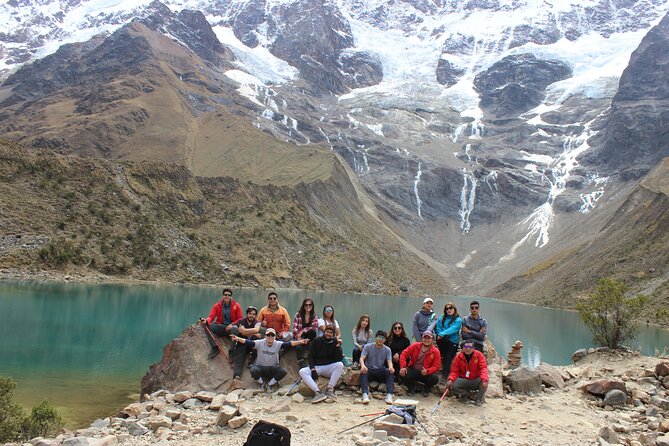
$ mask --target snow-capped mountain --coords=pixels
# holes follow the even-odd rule
[[[489,288],[594,230],[592,213],[605,203],[614,206],[620,190],[652,168],[668,149],[656,145],[648,150],[629,150],[620,126],[634,113],[624,111],[631,101],[667,99],[663,85],[641,86],[655,69],[661,72],[669,47],[662,37],[669,25],[660,22],[669,9],[669,0],[522,1],[518,0],[234,0],[223,2],[200,0],[91,0],[49,1],[11,0],[0,7],[0,68],[8,77],[2,106],[41,98],[33,83],[21,90],[31,67],[14,72],[25,63],[54,53],[64,43],[93,41],[91,51],[133,19],[190,50],[207,63],[209,90],[215,96],[217,85],[231,85],[235,103],[258,128],[299,145],[319,145],[337,152],[350,164],[392,227],[418,248],[450,267],[450,274],[463,276],[462,282]],[[646,56],[630,57],[654,26],[659,50]],[[97,154],[66,140],[67,151],[96,156],[126,157],[110,144]],[[33,126],[29,135],[16,138],[45,145],[39,128]],[[652,109],[644,114],[645,123],[663,122]],[[654,142],[667,131],[660,123]],[[208,176],[227,173],[207,171]],[[626,68],[627,81],[620,82]]]

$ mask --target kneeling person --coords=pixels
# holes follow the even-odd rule
[[[412,344],[406,349],[402,353],[400,357],[400,375],[405,378],[408,389],[410,395],[415,392],[415,386],[416,382],[420,382],[424,384],[423,396],[428,396],[433,386],[437,384],[439,379],[437,373],[441,364],[441,358],[439,350],[433,343],[434,334],[430,331],[425,331],[422,335],[422,340]]]
[[[267,328],[265,335],[265,339],[259,340],[244,339],[234,335],[230,336],[232,340],[239,343],[244,343],[245,345],[255,347],[257,351],[257,357],[254,365],[250,371],[251,375],[261,386],[265,387],[267,391],[271,392],[275,384],[286,376],[287,372],[285,368],[280,366],[279,359],[279,350],[305,344],[309,341],[303,340],[288,342],[276,341],[276,331],[272,328]]]
[[[487,364],[484,354],[475,349],[475,344],[473,340],[466,340],[462,342],[462,351],[458,353],[453,361],[448,379],[446,385],[451,388],[454,395],[459,396],[463,396],[472,391],[476,391],[476,405],[482,405],[485,399],[485,395],[488,385],[488,375]]]
[[[344,366],[342,362],[343,354],[341,345],[335,336],[335,330],[333,326],[329,325],[324,328],[324,335],[315,339],[310,345],[308,361],[310,366],[300,369],[299,374],[306,385],[316,393],[311,402],[318,403],[328,398],[335,400],[334,387],[341,376]],[[330,377],[329,382],[325,393],[321,392],[316,382],[319,376]]]
[[[386,404],[392,404],[393,400],[394,370],[391,349],[385,345],[386,336],[386,332],[382,330],[377,330],[375,337],[375,342],[364,346],[360,359],[361,369],[360,382],[362,393],[362,400],[363,404],[369,403],[369,390],[368,383],[370,379],[386,382],[387,392],[385,400]]]

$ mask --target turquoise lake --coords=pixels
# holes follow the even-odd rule
[[[96,418],[110,415],[138,397],[140,379],[152,363],[160,360],[163,346],[202,315],[207,315],[211,307],[220,297],[221,289],[195,286],[61,284],[29,282],[0,282],[0,376],[11,376],[17,381],[17,399],[28,408],[47,398],[63,412],[71,427],[86,425]],[[579,348],[592,346],[590,333],[580,321],[576,313],[479,298],[482,316],[488,320],[490,337],[498,352],[505,356],[516,339],[524,342],[523,362],[531,366],[544,362],[557,365],[569,364],[572,353]],[[413,316],[423,299],[407,296],[384,296],[310,292],[298,290],[278,290],[280,302],[293,316],[304,297],[313,297],[319,316],[325,304],[333,304],[344,339],[345,354],[350,356],[352,345],[350,331],[362,313],[370,314],[372,330],[389,329],[394,320],[402,321],[409,331]],[[669,332],[646,326],[634,345],[649,356],[669,347]],[[254,305],[260,308],[266,304],[268,290],[233,289],[233,298],[243,306]],[[461,314],[466,314],[471,297],[449,297],[435,298],[435,310],[440,315],[446,302],[454,302]]]

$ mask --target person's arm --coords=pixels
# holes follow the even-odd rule
[[[451,325],[447,327],[443,330],[443,334],[442,336],[446,337],[451,335],[454,334],[459,333],[462,325],[462,319],[458,317]]]
[[[290,332],[290,317],[286,309],[282,307],[279,311],[284,315],[284,321],[282,329],[282,333],[286,332]]]
[[[219,305],[215,304],[210,311],[210,313],[206,320],[207,325],[209,325],[214,321],[216,320],[217,315],[218,311],[217,312],[218,306]]]
[[[392,363],[393,356],[391,351],[389,347],[388,347],[386,351],[386,360],[387,366],[389,370],[389,373],[394,374],[394,370],[393,361]]]
[[[419,314],[421,312],[416,312],[413,322],[412,327],[412,333],[416,341],[420,341],[421,337],[418,326],[418,322]]]
[[[241,325],[237,328],[239,328],[239,333],[244,336],[247,337],[255,335],[259,333],[260,329],[260,322],[255,321],[257,322],[254,326],[253,328],[247,328]]]
[[[360,369],[361,373],[365,374],[369,372],[365,364],[365,360],[367,356],[368,350],[369,349],[365,346],[363,349],[360,359],[360,364],[361,368]]]
[[[231,320],[233,321],[237,321],[243,318],[244,316],[241,307],[239,303],[235,302],[235,303],[231,308]]]
[[[244,344],[250,346],[255,346],[256,345],[254,341],[249,339],[242,338],[234,335],[231,335],[230,338],[235,342]]]
[[[310,343],[309,347],[309,351],[308,360],[309,368],[313,371],[315,368],[315,364],[316,348],[317,342],[315,341]]]
[[[299,313],[296,313],[292,323],[292,327],[293,339],[297,340],[301,339],[302,330],[302,326],[300,316],[299,318]]]
[[[290,342],[282,342],[281,347],[281,349],[289,349],[295,347],[299,345],[307,345],[309,341],[308,339],[303,339],[299,340],[295,340]]]
[[[486,321],[483,321],[484,325],[478,329],[470,329],[469,334],[469,335],[482,343],[485,341],[485,338],[486,334],[484,330],[484,332],[478,331],[485,327],[488,324],[484,322]]]
[[[357,339],[355,327],[352,331],[352,337],[354,346],[360,349],[361,348],[360,344],[359,344]]]

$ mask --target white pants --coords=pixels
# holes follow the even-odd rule
[[[319,376],[329,377],[328,387],[334,388],[342,374],[344,366],[340,361],[325,365],[316,365],[315,368]],[[311,376],[311,371],[309,367],[306,367],[299,370],[299,375],[308,387],[315,392],[319,391],[318,386]]]

